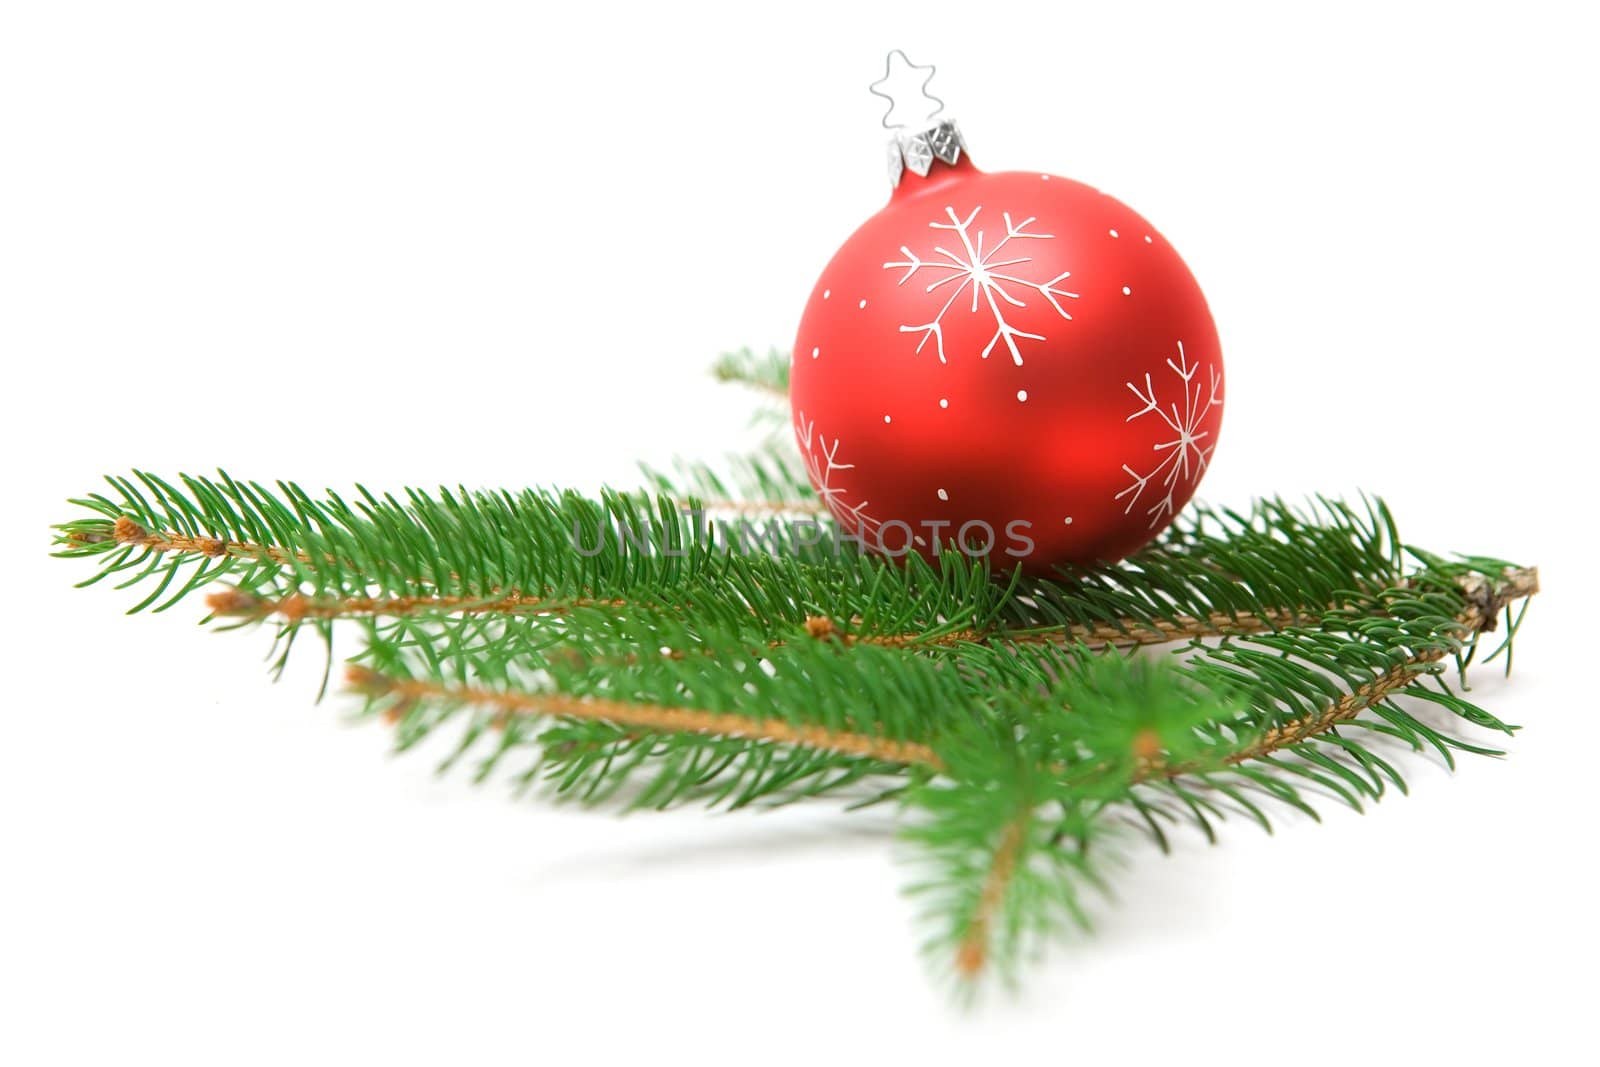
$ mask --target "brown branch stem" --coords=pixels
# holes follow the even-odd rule
[[[998,842],[970,922],[960,941],[956,957],[957,971],[970,979],[980,973],[986,964],[994,918],[1001,906],[1010,883],[1015,874],[1033,817],[1032,807],[1024,807],[1005,827]]]
[[[126,516],[119,516],[113,524],[111,539],[117,543],[144,547],[153,551],[197,554],[209,557],[226,557],[286,563],[292,560],[306,562],[309,557],[277,547],[215,538],[203,538],[163,531],[150,531]]]
[[[264,598],[235,588],[209,594],[205,601],[213,614],[232,617],[263,618],[277,614],[292,624],[308,618],[329,619],[352,617],[401,616],[432,613],[479,614],[559,614],[582,607],[624,607],[627,603],[621,600],[578,597],[574,598],[550,598],[513,592],[482,597],[425,595],[380,597],[317,597],[295,594],[280,598]]]
[[[1405,688],[1432,663],[1444,658],[1445,650],[1437,649],[1416,654],[1341,698],[1329,704],[1319,712],[1267,731],[1252,744],[1228,756],[1225,762],[1232,765],[1263,757],[1307,740],[1354,718],[1396,691]]]
[[[346,674],[350,686],[373,696],[391,696],[403,703],[421,700],[455,701],[494,709],[500,719],[527,717],[566,717],[599,721],[663,732],[695,733],[798,746],[892,763],[943,769],[942,759],[925,744],[738,714],[672,706],[550,694],[517,693],[472,686],[449,686],[433,682],[392,678],[363,667],[351,666]]]
[[[1000,639],[1019,644],[1086,644],[1092,647],[1129,647],[1191,640],[1197,638],[1247,635],[1280,629],[1302,620],[1303,613],[1273,609],[1263,614],[1235,615],[1216,611],[1203,619],[1189,616],[1150,620],[1123,619],[1114,622],[1012,631],[1001,629],[962,629],[932,636],[913,634],[861,634],[841,631],[827,618],[807,618],[807,627],[814,636],[832,636],[847,644],[863,644],[894,648],[935,648]]]

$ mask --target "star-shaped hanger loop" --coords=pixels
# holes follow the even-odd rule
[[[936,72],[935,65],[920,66],[912,63],[902,50],[896,49],[886,55],[884,76],[869,86],[869,92],[888,101],[889,105],[882,121],[884,127],[891,130],[912,127],[923,127],[944,109],[944,101],[927,91],[927,87]]]

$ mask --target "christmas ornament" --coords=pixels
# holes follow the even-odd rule
[[[937,118],[944,104],[925,92],[933,67],[915,67],[897,51],[872,91],[892,101],[883,125],[896,131],[888,152],[893,193],[887,205],[852,234],[820,275],[801,320],[790,374],[794,430],[812,482],[830,513],[868,548],[890,555],[958,550],[1039,572],[1061,563],[1117,560],[1152,540],[1189,501],[1214,452],[1223,411],[1223,366],[1216,331],[1200,288],[1176,252],[1150,223],[1122,203],[1080,182],[1040,172],[985,173],[974,165],[954,121]],[[922,71],[912,78],[924,104],[910,123],[892,122],[908,107],[905,93],[879,90],[897,76]]]
[[[400,749],[448,746],[449,764],[616,811],[697,803],[753,811],[777,804],[895,799],[931,945],[961,979],[1007,978],[1107,894],[1116,856],[1142,827],[1163,851],[1186,825],[1216,841],[1216,821],[1232,806],[1270,828],[1273,809],[1313,814],[1320,796],[1362,807],[1405,783],[1393,747],[1491,753],[1478,729],[1515,730],[1466,698],[1468,662],[1511,656],[1538,573],[1484,556],[1401,550],[1394,517],[1381,501],[1325,499],[1302,511],[1271,497],[1227,510],[1196,507],[1134,565],[1001,587],[959,555],[939,570],[900,566],[887,556],[951,544],[1033,566],[1124,551],[1173,518],[1212,454],[1222,396],[1216,340],[1193,281],[1163,241],[1126,207],[1064,179],[976,172],[952,124],[924,122],[895,143],[901,189],[829,266],[807,313],[793,375],[799,438],[827,506],[884,554],[785,551],[797,487],[760,452],[734,463],[735,478],[702,469],[587,495],[567,488],[313,493],[293,483],[131,472],[73,496],[53,549],[95,568],[79,585],[141,589],[131,611],[168,609],[205,589],[205,615],[234,629],[266,627],[281,671],[306,630],[350,654],[345,679],[370,716],[394,726]],[[747,351],[723,357],[717,376],[781,392],[791,367]],[[88,634],[51,632],[77,669],[96,653]],[[1425,460],[1447,464],[1455,442],[1442,436]],[[712,514],[680,522],[690,500]]]

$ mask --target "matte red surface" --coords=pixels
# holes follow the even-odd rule
[[[1034,172],[983,173],[964,158],[955,167],[936,162],[927,179],[907,173],[886,207],[853,233],[822,272],[803,315],[795,346],[791,388],[797,436],[823,498],[845,527],[895,554],[914,536],[923,555],[967,523],[970,540],[980,545],[993,530],[996,566],[1021,558],[1032,572],[1068,561],[1120,558],[1154,538],[1191,497],[1216,443],[1222,412],[1222,361],[1215,329],[1200,288],[1176,252],[1151,225],[1122,203],[1078,182]],[[958,259],[1019,280],[988,289],[955,264]],[[944,356],[926,327],[965,278],[967,283],[940,319]],[[1011,328],[1043,339],[1014,336],[1016,356],[998,332],[997,311]],[[1060,311],[1031,283],[1048,283],[1069,271],[1055,285]],[[1050,236],[1006,238],[1008,214],[1015,230]],[[905,248],[926,265],[907,276],[911,259]],[[951,215],[971,225],[953,230]]]

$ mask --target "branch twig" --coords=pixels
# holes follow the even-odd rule
[[[771,719],[762,720],[738,714],[670,706],[575,697],[562,694],[531,694],[393,678],[363,667],[351,666],[346,673],[350,686],[371,696],[391,696],[402,702],[421,700],[451,701],[493,708],[500,717],[564,717],[594,720],[664,732],[688,732],[791,745],[898,764],[943,769],[943,761],[928,745]]]
[[[291,561],[308,562],[308,557],[276,546],[264,545],[213,538],[202,538],[162,531],[149,531],[128,516],[119,516],[112,526],[111,539],[118,543],[140,546],[161,553],[185,553],[202,555],[213,558],[225,556],[235,558],[286,563]],[[91,543],[95,538],[81,537],[83,543]]]
[[[1032,808],[1024,808],[1006,826],[998,843],[971,920],[960,942],[956,957],[956,966],[959,973],[970,980],[982,971],[987,961],[991,929],[995,915],[1002,903],[1007,889],[1016,871],[1024,842],[1033,818]]]
[[[624,600],[588,598],[549,598],[513,592],[485,597],[419,595],[399,597],[316,597],[294,594],[280,598],[265,598],[237,589],[228,589],[209,594],[205,602],[213,614],[221,616],[263,618],[277,614],[292,624],[307,618],[332,619],[346,617],[401,616],[432,613],[485,614],[561,614],[573,609],[587,607],[624,607],[628,603]]]
[[[1310,739],[1356,717],[1393,693],[1404,688],[1431,665],[1445,658],[1451,650],[1440,646],[1418,652],[1313,714],[1268,730],[1253,744],[1230,755],[1225,762],[1236,764],[1263,757]],[[1536,594],[1539,588],[1537,568],[1520,568],[1507,572],[1497,583],[1476,575],[1462,584],[1469,605],[1457,618],[1457,629],[1464,637],[1492,629],[1499,612],[1510,602]],[[1185,768],[1152,766],[1144,776],[1159,772],[1169,778],[1188,772]]]
[[[1280,629],[1300,621],[1303,613],[1271,608],[1266,613],[1233,615],[1216,611],[1204,618],[1180,616],[1170,620],[1123,619],[1116,622],[1021,631],[963,629],[929,637],[912,633],[874,634],[847,631],[825,616],[808,616],[804,625],[812,637],[835,639],[846,645],[867,644],[890,648],[931,649],[1002,638],[1015,643],[1083,643],[1097,647],[1127,647],[1227,636],[1242,636]],[[589,598],[564,600],[495,589],[483,597],[420,595],[397,597],[307,597],[296,594],[275,601],[232,590],[214,594],[207,600],[214,614],[251,617],[279,615],[292,622],[302,619],[430,614],[557,614],[574,607],[627,607],[627,601]],[[118,543],[137,545],[156,551],[287,563],[291,560],[308,563],[308,557],[280,547],[148,530],[124,515],[116,520],[110,537]],[[724,507],[768,511],[805,510],[808,502],[788,501],[747,504],[731,501],[702,502],[708,510]]]
[[[823,748],[895,762],[943,766],[927,746],[728,715],[675,708],[658,708],[608,703],[611,714],[598,714],[599,702],[499,693],[483,690],[462,690],[465,700],[529,703],[520,712],[557,715],[578,714],[652,728],[718,733]],[[475,614],[556,614],[579,606],[624,607],[623,600],[542,598],[513,591],[484,598],[430,595],[391,597],[316,598],[296,594],[274,601],[231,589],[211,595],[207,602],[216,614],[252,616],[280,615],[288,619],[417,614],[428,612]],[[1213,613],[1204,619],[1182,616],[1172,620],[1125,620],[1123,624],[1099,624],[1006,635],[1012,641],[1130,645],[1163,643],[1211,636],[1246,635],[1280,628],[1298,621],[1296,612],[1274,611],[1265,616]],[[1351,719],[1406,685],[1449,652],[1440,646],[1416,654],[1310,716],[1270,729],[1251,746],[1229,756],[1228,763],[1244,763],[1305,741]],[[154,550],[280,562],[307,558],[279,547],[148,530],[127,516],[119,516],[111,530],[113,540]],[[1497,583],[1478,575],[1463,584],[1469,607],[1457,619],[1463,636],[1491,628],[1505,604],[1538,592],[1538,570],[1524,567],[1506,573]],[[927,638],[909,634],[860,634],[840,630],[828,617],[812,616],[804,624],[811,637],[896,648],[943,647],[989,639],[997,634],[968,628]],[[1147,774],[1180,775],[1188,769],[1152,764]],[[582,706],[578,711],[550,710],[563,703]],[[397,682],[395,686],[420,686],[425,683]]]

